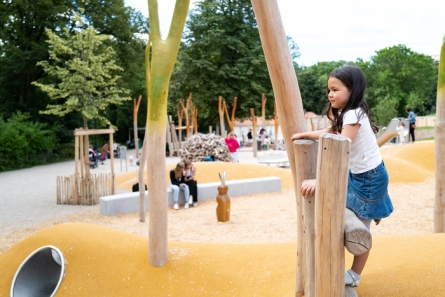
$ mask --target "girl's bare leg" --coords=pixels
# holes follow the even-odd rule
[[[351,267],[353,271],[360,275],[361,275],[367,261],[370,252],[368,250],[368,252],[360,256],[354,256],[353,264],[352,267]]]

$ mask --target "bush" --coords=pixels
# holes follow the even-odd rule
[[[27,113],[18,112],[6,121],[0,118],[0,171],[23,168],[39,164],[45,163],[54,158],[54,152],[57,146],[57,140],[54,131],[47,128],[45,124],[29,121],[30,115]]]

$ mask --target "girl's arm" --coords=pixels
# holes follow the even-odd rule
[[[343,126],[342,130],[341,135],[347,137],[353,142],[356,136],[361,125],[362,124],[358,124],[350,125],[349,124],[344,126]]]
[[[307,138],[314,140],[318,140],[320,135],[323,133],[326,133],[330,131],[328,129],[324,129],[322,130],[313,131],[307,132],[297,133],[293,135],[292,134],[291,140],[293,140]]]
[[[196,181],[197,172],[197,168],[194,166],[192,166],[193,170],[192,171],[192,179]]]

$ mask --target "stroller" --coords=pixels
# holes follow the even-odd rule
[[[96,155],[92,152],[90,150],[89,154],[90,168],[94,168],[98,167],[98,159]]]

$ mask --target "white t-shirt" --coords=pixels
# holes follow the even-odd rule
[[[351,144],[350,162],[350,166],[352,173],[357,174],[365,172],[375,168],[382,162],[382,159],[378,145],[367,115],[364,113],[358,122],[358,116],[362,110],[361,108],[356,108],[358,109],[347,111],[343,118],[343,127],[349,124],[353,125],[359,123],[360,127],[354,140]]]

